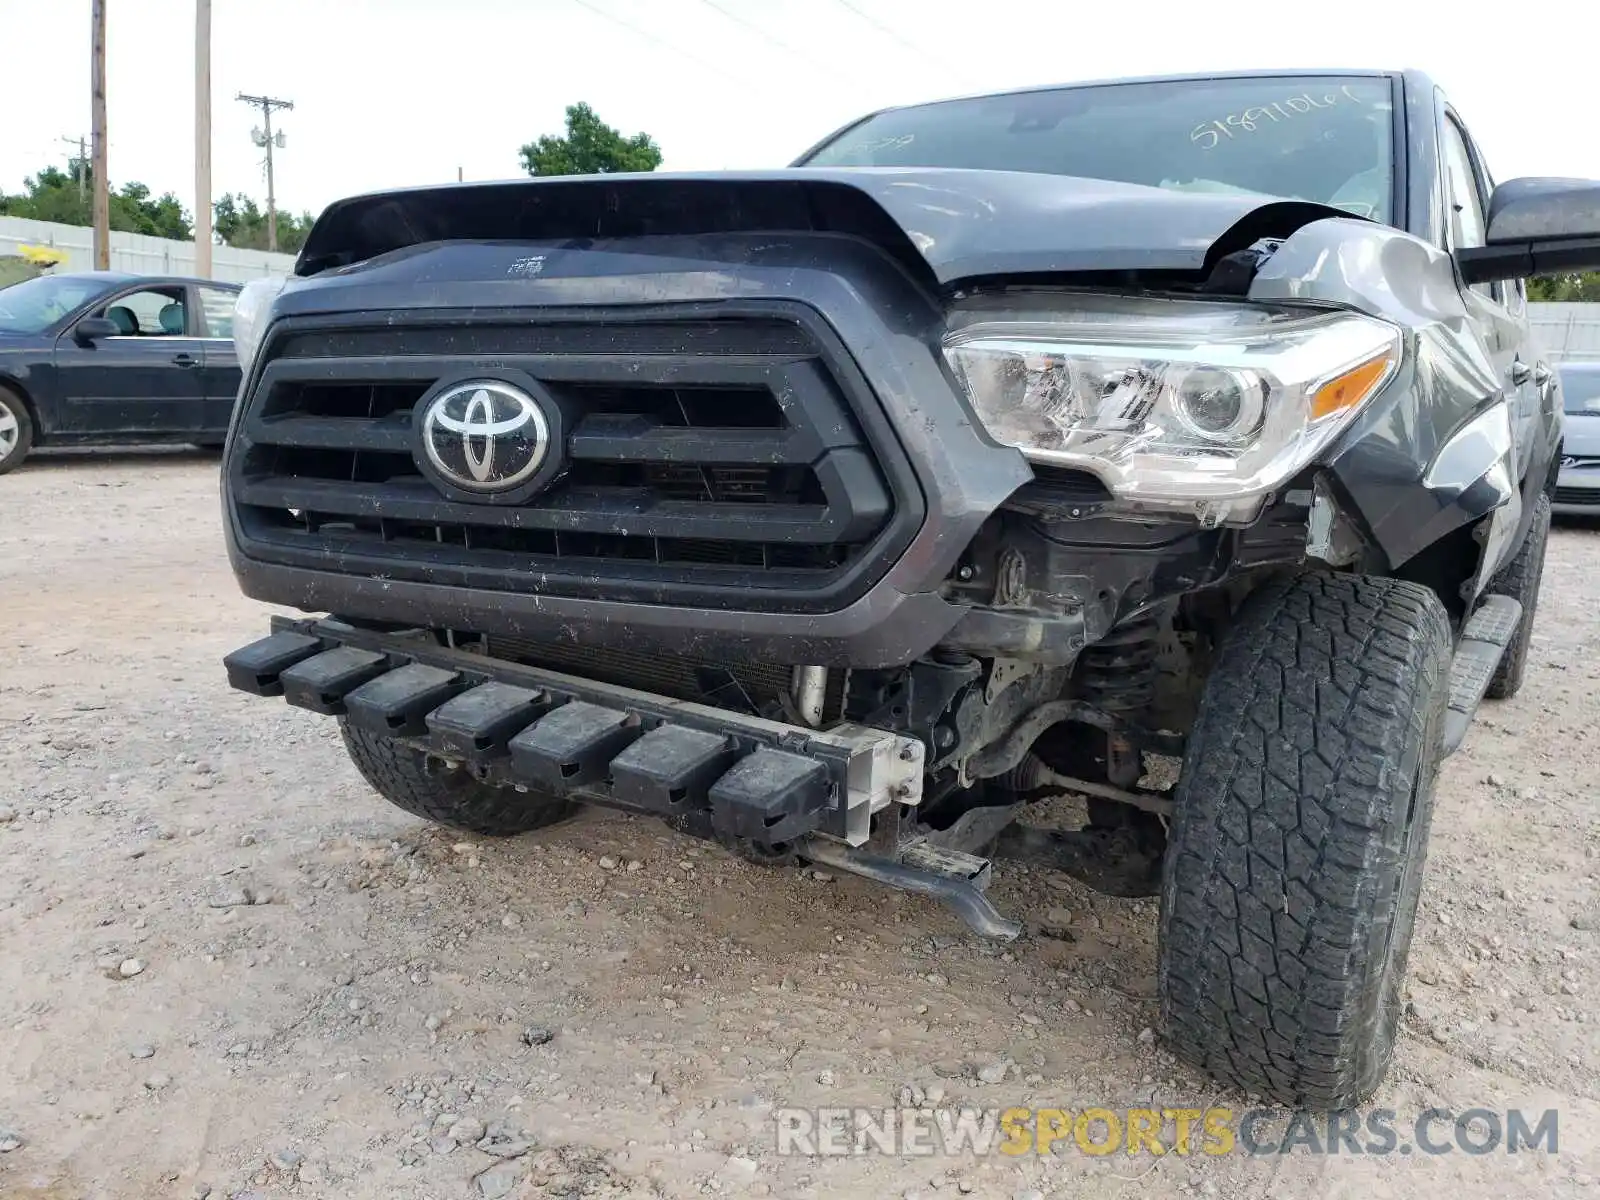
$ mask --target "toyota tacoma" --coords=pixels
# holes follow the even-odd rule
[[[234,319],[244,377],[222,472],[228,553],[247,595],[304,612],[226,659],[233,686],[336,718],[351,760],[377,792],[412,814],[484,835],[519,835],[592,803],[651,815],[760,864],[812,862],[941,899],[985,936],[1021,931],[985,894],[993,860],[1025,860],[1118,896],[1159,895],[1161,1024],[1173,1049],[1223,1080],[1287,1104],[1347,1105],[1371,1094],[1391,1059],[1439,769],[1484,697],[1512,697],[1524,678],[1561,448],[1561,385],[1528,333],[1524,277],[1600,265],[1600,185],[1556,178],[1493,182],[1479,148],[1435,84],[1415,71],[1136,80],[1015,92],[880,111],[842,129],[783,171],[558,178],[386,192],[334,203],[314,226],[287,283],[250,285]],[[1080,829],[1028,823],[1029,808],[1068,793],[1083,800]]]

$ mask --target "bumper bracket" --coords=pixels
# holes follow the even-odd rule
[[[383,633],[332,620],[274,618],[272,634],[225,658],[231,685],[258,696],[283,695],[290,704],[346,719],[375,734],[393,737],[446,760],[465,763],[497,783],[541,790],[677,820],[683,828],[706,827],[724,836],[773,845],[816,834],[856,847],[869,840],[873,814],[893,804],[913,806],[921,799],[924,747],[918,739],[850,723],[821,731],[442,647],[426,632]]]

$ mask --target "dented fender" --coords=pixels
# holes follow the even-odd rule
[[[1247,295],[1255,301],[1321,303],[1354,309],[1401,326],[1406,350],[1400,371],[1323,456],[1358,516],[1393,567],[1397,567],[1457,529],[1491,519],[1474,591],[1514,544],[1524,516],[1509,396],[1493,356],[1497,345],[1515,346],[1516,328],[1497,307],[1460,288],[1451,256],[1436,246],[1400,230],[1360,220],[1336,218],[1311,222],[1286,238],[1256,273]],[[1488,329],[1488,346],[1477,330]]]

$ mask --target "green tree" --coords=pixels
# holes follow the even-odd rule
[[[189,217],[176,197],[170,191],[152,200],[148,187],[140,183],[128,183],[110,197],[112,228],[169,239],[182,240],[193,239],[193,229]]]
[[[0,194],[0,214],[80,226],[92,225],[92,174],[88,164],[81,164],[85,184],[81,189],[76,174],[80,164],[74,159],[66,172],[52,166],[24,181],[23,192],[13,195]],[[109,194],[110,226],[113,230],[183,240],[193,238],[190,218],[175,195],[169,192],[153,199],[149,188],[142,183],[130,182]]]
[[[1535,278],[1529,280],[1527,286],[1528,296],[1531,301],[1565,301],[1600,302],[1600,272],[1587,272]]]
[[[214,226],[217,236],[222,243],[237,248],[264,250],[268,247],[268,230],[266,214],[251,197],[241,194],[226,193],[214,204]],[[277,216],[278,250],[285,253],[296,253],[302,246],[315,219],[309,211],[296,215],[280,211]]]
[[[662,161],[662,150],[650,136],[642,132],[628,137],[603,122],[588,104],[580,102],[566,108],[566,136],[542,135],[537,141],[523,146],[520,151],[523,167],[532,176],[551,176],[622,172],[647,172],[655,170]]]

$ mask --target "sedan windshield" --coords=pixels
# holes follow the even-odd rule
[[[1321,202],[1388,224],[1393,210],[1392,87],[1386,77],[1280,77],[1140,82],[1033,91],[927,104],[883,112],[845,130],[801,164],[816,167],[936,167],[1003,170],[1078,176],[1186,191],[1257,194]]]
[[[107,289],[109,285],[99,280],[67,276],[62,277],[42,276],[0,289],[0,332],[34,334],[43,332],[57,321],[75,310],[94,296]]]
[[[1570,414],[1600,414],[1600,363],[1585,368],[1565,367],[1560,369],[1564,406],[1565,411]]]

